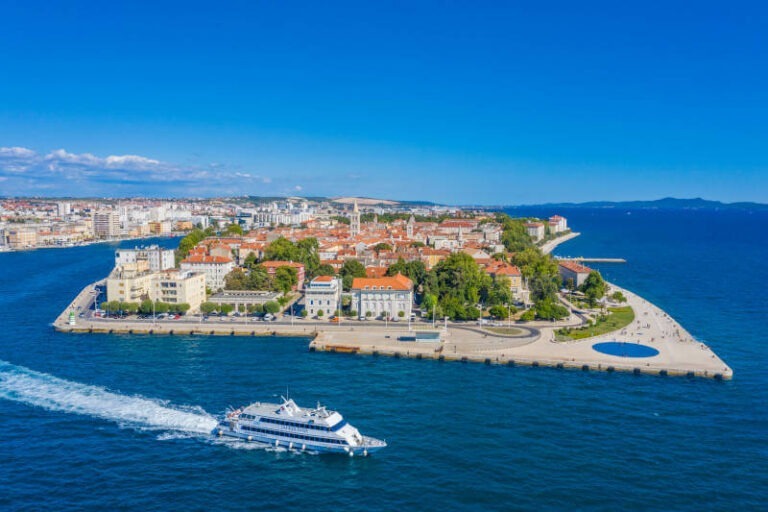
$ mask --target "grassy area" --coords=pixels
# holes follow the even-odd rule
[[[484,329],[493,333],[503,335],[511,335],[513,336],[521,334],[523,332],[521,329],[512,327],[485,327]]]
[[[633,309],[628,306],[623,307],[609,308],[610,313],[605,317],[600,319],[593,325],[582,327],[577,329],[565,328],[556,331],[556,340],[561,341],[576,340],[604,334],[610,332],[622,329],[631,323],[635,317]]]

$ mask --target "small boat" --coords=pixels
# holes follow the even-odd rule
[[[215,436],[236,438],[285,448],[290,450],[367,456],[387,446],[385,441],[361,435],[359,431],[345,420],[340,413],[327,409],[319,404],[313,409],[300,408],[292,399],[282,398],[282,403],[256,403],[228,412],[225,417],[212,432]]]

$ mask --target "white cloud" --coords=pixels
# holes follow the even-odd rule
[[[113,155],[106,157],[105,161],[106,165],[113,166],[126,165],[149,166],[159,165],[161,161],[136,155],[129,155],[115,156]]]
[[[21,147],[0,147],[0,156],[5,157],[32,157],[36,155],[36,152],[27,148]]]
[[[298,185],[297,184],[294,188],[295,191],[300,191],[304,188],[302,186]]]
[[[46,160],[64,163],[93,165],[97,165],[101,163],[101,160],[97,157],[89,153],[78,154],[70,153],[63,149],[58,149],[45,156]]]
[[[197,196],[221,193],[232,187],[234,181],[240,188],[246,179],[268,184],[273,183],[270,177],[251,173],[219,163],[194,165],[164,162],[153,158],[132,154],[101,157],[90,153],[73,153],[61,148],[42,154],[22,147],[0,147],[0,179],[3,183],[3,192],[24,195],[35,189],[45,186],[58,190],[58,193],[80,195],[84,194],[107,195],[118,193],[129,193],[139,195],[166,194]]]

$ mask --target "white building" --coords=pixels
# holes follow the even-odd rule
[[[567,219],[558,215],[556,215],[549,218],[549,225],[551,233],[560,233],[568,230],[567,223]]]
[[[341,297],[342,285],[340,280],[330,276],[318,276],[308,283],[305,289],[305,307],[310,317],[318,316],[319,312],[323,311],[322,316],[328,317],[336,313],[334,312],[341,308]]]
[[[71,203],[67,202],[61,202],[57,203],[57,212],[59,217],[65,217],[71,214]]]
[[[114,238],[120,235],[120,220],[119,213],[115,211],[99,211],[94,213],[93,219],[94,233],[97,238]]]
[[[175,269],[166,270],[161,272],[150,272],[146,260],[138,260],[137,262],[116,266],[107,278],[107,301],[139,303],[147,299],[172,304],[189,304],[191,312],[197,312],[200,306],[206,297],[206,282],[204,274],[192,272],[180,272]]]
[[[206,286],[214,292],[224,288],[225,276],[234,269],[234,263],[231,258],[220,256],[211,256],[200,254],[192,254],[182,261],[180,267],[182,271],[201,272],[206,275]]]
[[[563,286],[568,286],[571,282],[574,287],[580,287],[585,282],[592,270],[592,269],[573,261],[566,260],[558,262],[558,270],[563,282]]]
[[[391,318],[410,317],[412,309],[413,295],[413,284],[411,280],[400,274],[392,277],[372,278],[354,278],[352,286],[352,308],[357,310],[360,317],[377,317],[387,315]]]
[[[535,241],[538,241],[544,238],[545,234],[545,227],[543,223],[539,222],[532,222],[530,223],[526,223],[525,226],[527,234]]]
[[[206,299],[206,278],[204,274],[195,272],[184,272],[173,269],[160,272],[154,273],[151,280],[150,299],[171,304],[181,304],[185,303],[190,305],[190,312],[197,312],[202,304]]]
[[[157,272],[175,267],[175,258],[173,249],[164,249],[156,245],[146,247],[136,247],[132,249],[118,249],[115,254],[115,265],[120,266],[129,263],[134,263],[139,260],[145,260],[148,262],[150,271]]]

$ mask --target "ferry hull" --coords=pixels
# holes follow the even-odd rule
[[[365,437],[368,442],[364,446],[332,445],[302,441],[298,441],[285,437],[275,437],[262,435],[258,433],[247,433],[231,429],[227,424],[221,424],[212,431],[212,436],[234,438],[250,442],[258,443],[275,447],[280,447],[299,452],[326,453],[333,453],[354,456],[365,456],[370,455],[378,451],[387,446],[385,442],[373,438]]]

